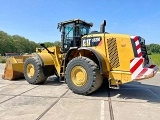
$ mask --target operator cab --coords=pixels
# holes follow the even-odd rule
[[[88,23],[84,21],[79,19],[74,19],[76,20],[71,20],[59,23],[58,22],[58,27],[57,27],[60,31],[62,33],[61,36],[62,47],[61,48],[62,52],[67,52],[70,48],[71,47],[79,47],[81,44],[81,37],[85,35],[89,34],[90,30],[90,27],[94,26],[93,25],[93,23]]]

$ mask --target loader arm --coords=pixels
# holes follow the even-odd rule
[[[47,51],[46,49],[42,51],[40,52],[42,53],[34,53],[34,57],[35,55],[39,60],[40,63],[42,67],[53,66],[55,67],[56,71],[58,74],[59,76],[60,74],[61,64],[62,62],[63,54],[60,53],[60,47],[56,46],[48,48],[47,47]],[[48,52],[49,51],[51,52]]]

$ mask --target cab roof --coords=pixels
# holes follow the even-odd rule
[[[86,24],[91,26],[91,23],[88,23],[83,20],[79,19],[72,19],[74,20],[63,21],[65,22],[61,22],[58,24],[62,24],[65,25],[63,24],[74,23],[81,23]]]

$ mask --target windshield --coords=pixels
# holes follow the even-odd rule
[[[81,24],[77,24],[75,27],[75,29],[74,28],[74,24],[73,23],[71,24],[67,24],[65,27],[65,34],[66,32],[65,38],[81,37],[82,36],[87,35],[90,31],[90,26],[85,25]],[[74,36],[74,32],[75,30],[75,35]]]
[[[81,25],[80,28],[80,32],[82,36],[87,35],[90,31],[90,26],[85,25]]]
[[[66,24],[64,27],[65,36],[64,37],[64,49],[68,50],[71,46],[73,46],[74,30],[74,23],[69,23],[71,24]]]
[[[65,27],[65,38],[72,38],[73,36],[73,23],[71,24],[67,24]]]

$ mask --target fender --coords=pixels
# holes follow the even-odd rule
[[[33,55],[37,57],[40,62],[41,66],[54,65],[54,61],[52,56],[50,55],[52,54],[46,53],[34,53]]]
[[[36,56],[38,59],[42,67],[43,65],[44,67],[44,63],[42,59],[38,53],[33,53],[33,56]]]
[[[105,60],[99,52],[94,50],[94,49],[87,47],[81,47],[77,49],[80,50],[89,50],[90,51],[97,57],[100,69],[100,73],[102,74],[107,73],[107,66]]]
[[[70,49],[69,49],[66,54],[65,57],[65,63],[69,62],[68,61],[69,55],[70,55],[72,51],[77,50],[78,50],[78,47],[74,47]]]

